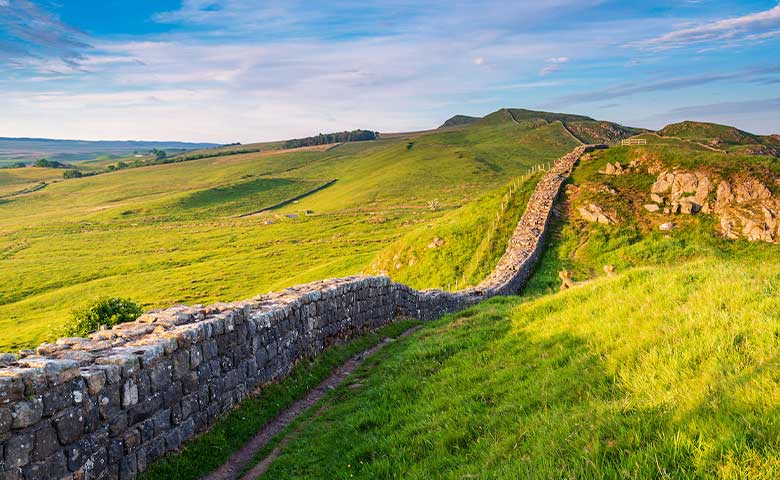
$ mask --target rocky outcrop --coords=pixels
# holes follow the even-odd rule
[[[675,214],[679,213],[692,214],[702,211],[709,211],[708,201],[712,188],[711,182],[705,174],[680,171],[662,171],[651,188],[650,199],[653,203],[645,204],[647,211],[656,212],[662,211],[667,214]]]
[[[744,238],[751,241],[780,242],[780,200],[774,198],[770,190],[761,182],[755,178],[742,176],[731,180],[723,180],[718,185],[714,211],[719,218],[720,228],[723,235],[731,239]]]
[[[541,251],[556,196],[580,156],[595,148],[584,145],[558,160],[537,185],[503,255],[491,275],[476,287],[456,292],[436,290],[418,291],[382,276],[341,278],[315,282],[242,301],[204,306],[178,306],[145,314],[135,321],[92,334],[89,339],[65,338],[39,346],[35,352],[0,356],[0,478],[23,479],[95,478],[132,479],[165,453],[179,448],[186,440],[203,431],[255,389],[286,376],[299,360],[316,355],[328,346],[390,322],[399,315],[429,320],[497,295],[515,293],[525,284]]]
[[[644,208],[650,212],[661,212],[665,214],[713,214],[717,216],[721,233],[726,237],[732,239],[744,238],[751,241],[780,242],[780,200],[774,198],[769,188],[758,179],[745,175],[737,175],[730,179],[715,179],[713,175],[709,175],[702,172],[665,171],[660,173],[656,181],[651,188],[650,199],[653,203],[645,204]],[[717,188],[713,187],[717,181]]]

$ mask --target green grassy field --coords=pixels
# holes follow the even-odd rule
[[[0,346],[0,351],[32,346],[56,336],[72,308],[104,295],[128,297],[149,308],[240,299],[303,282],[367,271],[378,255],[404,237],[425,240],[427,229],[438,232],[452,222],[478,223],[492,219],[510,182],[535,165],[552,161],[577,145],[557,123],[520,124],[507,120],[394,139],[345,144],[325,151],[257,152],[131,169],[54,183],[35,193],[0,199]],[[418,286],[436,287],[462,281],[464,270],[472,271],[469,282],[490,269],[522,208],[530,186],[525,187],[496,227],[493,244],[484,246],[483,260],[475,267],[463,265],[468,255],[453,256],[454,262],[440,265],[441,274],[418,282]],[[255,216],[237,218],[309,191],[335,179],[334,184],[283,208]],[[440,206],[434,211],[428,207],[434,199]],[[420,258],[428,266],[438,258]],[[459,212],[472,212],[459,220]]]
[[[780,307],[780,262],[775,245],[724,240],[717,235],[712,220],[705,216],[675,217],[679,227],[667,234],[656,229],[659,220],[634,205],[648,192],[653,179],[642,173],[608,178],[597,173],[609,161],[626,161],[641,155],[653,155],[666,166],[696,166],[727,172],[737,168],[755,173],[776,174],[774,162],[764,157],[740,157],[663,144],[637,148],[615,148],[596,154],[577,168],[570,182],[587,192],[588,186],[607,185],[618,192],[596,200],[620,212],[623,222],[612,226],[558,220],[551,245],[523,296],[498,298],[441,319],[373,357],[340,388],[303,418],[265,477],[278,478],[777,478],[780,473],[780,333],[776,313]],[[557,271],[569,267],[581,285],[559,293]],[[618,275],[606,278],[601,267],[609,262],[617,266]],[[583,194],[570,200],[573,208],[595,199]]]
[[[630,478],[776,478],[780,471],[780,382],[777,372],[779,333],[774,315],[780,305],[780,265],[711,260],[670,267],[647,267],[538,299],[500,298],[443,319],[374,357],[346,384],[361,383],[361,389],[342,388],[326,401],[324,413],[304,424],[269,470],[267,478]]]

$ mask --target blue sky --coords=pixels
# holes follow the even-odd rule
[[[360,1],[132,0],[0,0],[0,136],[29,136],[63,138],[177,140],[228,142],[280,139],[342,129],[368,128],[389,132],[435,127],[453,114],[482,115],[506,106],[580,113],[633,126],[657,128],[671,122],[692,119],[731,124],[756,133],[779,133],[780,129],[780,9],[776,1],[728,1],[710,0],[622,2],[591,0],[553,0],[542,2],[411,0]]]

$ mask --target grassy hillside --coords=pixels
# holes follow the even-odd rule
[[[777,245],[721,239],[709,215],[673,216],[676,227],[670,232],[659,231],[658,224],[671,219],[642,209],[655,175],[639,172],[611,177],[598,173],[607,164],[642,159],[658,168],[696,168],[709,172],[751,174],[766,180],[780,177],[780,168],[771,157],[717,153],[683,140],[657,140],[644,147],[616,147],[593,155],[576,169],[563,204],[571,211],[594,201],[620,218],[616,225],[589,224],[572,213],[557,217],[552,243],[524,296],[495,299],[432,323],[412,337],[388,347],[299,422],[267,474],[268,478],[532,478],[777,478],[780,473],[780,377],[777,373],[780,331],[775,320],[780,303],[780,259]],[[579,286],[559,293],[558,270],[572,269]],[[615,264],[618,274],[607,278],[601,267]]]
[[[320,151],[260,152],[206,158],[178,163],[129,169],[55,183],[33,193],[0,200],[0,337],[0,351],[31,346],[56,335],[71,309],[104,294],[130,297],[147,308],[238,299],[307,281],[362,272],[384,248],[401,238],[447,220],[449,214],[480,199],[504,194],[509,181],[525,173],[531,166],[552,161],[577,144],[558,124],[522,125],[509,121],[392,139],[346,144]],[[309,192],[334,179],[333,184],[284,207],[259,215],[237,218]],[[430,277],[425,286],[436,287],[441,279]],[[435,200],[439,206],[434,212],[428,205]],[[460,271],[465,267],[455,264],[452,271]]]
[[[723,176],[748,175],[767,180],[780,177],[780,165],[770,156],[747,156],[714,152],[687,142],[671,139],[662,139],[648,134],[648,145],[641,147],[615,147],[596,153],[579,165],[568,184],[576,186],[576,194],[569,188],[563,197],[571,213],[592,202],[619,217],[619,225],[606,225],[585,222],[573,212],[567,222],[560,219],[554,226],[554,235],[557,240],[545,254],[537,273],[526,290],[530,293],[546,293],[555,290],[560,284],[557,273],[564,268],[573,271],[575,280],[584,280],[603,273],[603,265],[615,265],[618,271],[633,267],[655,264],[668,264],[705,258],[740,257],[760,247],[743,241],[735,242],[722,239],[716,230],[716,219],[709,215],[666,215],[649,213],[643,207],[649,200],[650,188],[657,176],[643,171],[617,176],[606,176],[600,173],[608,163],[618,162],[625,165],[637,159],[654,164],[657,168],[670,170],[677,168],[707,172]],[[671,232],[659,231],[659,224],[672,221],[677,227]],[[766,181],[770,188],[777,190],[776,182]],[[777,252],[777,247],[767,246],[768,252]]]
[[[508,193],[514,185],[497,190],[474,202],[453,210],[442,216],[440,220],[408,233],[382,250],[367,269],[368,273],[391,275],[393,279],[419,289],[437,286],[449,290],[456,290],[475,285],[488,276],[505,250],[508,242],[542,173],[537,173],[523,181],[513,193]],[[506,204],[505,210],[501,209],[502,203]]]
[[[480,119],[480,117],[476,117],[464,115],[455,115],[444,122],[439,128],[444,128],[462,125],[466,125],[474,123]]]
[[[749,133],[730,126],[704,122],[686,121],[666,126],[656,133],[662,136],[680,138],[702,143],[728,151],[739,153],[780,156],[780,142],[776,135],[762,136]]]
[[[310,421],[304,420],[268,473],[268,478],[472,478],[776,478],[780,471],[780,409],[780,382],[776,374],[778,333],[772,314],[780,307],[780,264],[741,260],[724,261],[706,260],[674,267],[640,268],[610,279],[602,278],[580,288],[530,301],[520,298],[497,299],[443,319],[383,351],[325,402],[321,415]]]
[[[588,144],[603,143],[613,144],[625,138],[647,131],[646,130],[623,126],[612,122],[598,121],[586,116],[561,113],[555,113],[521,109],[502,109],[479,120],[479,124],[490,125],[503,123],[509,121],[523,125],[532,125],[537,126],[549,123],[558,123],[577,141]]]

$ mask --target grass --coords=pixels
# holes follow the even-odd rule
[[[538,173],[527,179],[510,197],[503,212],[501,206],[510,187],[497,190],[476,201],[447,213],[438,221],[409,233],[380,252],[369,268],[369,272],[380,274],[390,273],[394,279],[416,288],[425,288],[435,284],[450,290],[458,290],[468,286],[475,285],[488,276],[505,250],[507,243],[519,220],[536,185],[542,174]]]
[[[365,362],[350,379],[295,423],[293,434],[266,476],[280,478],[777,478],[780,473],[780,377],[777,373],[780,336],[775,314],[780,306],[780,263],[775,245],[724,240],[718,236],[711,216],[676,216],[677,229],[661,233],[656,226],[667,219],[641,209],[655,176],[643,173],[606,177],[598,173],[608,161],[627,163],[638,156],[659,162],[666,168],[697,168],[722,176],[744,171],[756,175],[776,175],[774,162],[768,158],[724,155],[673,139],[639,148],[615,147],[582,162],[570,181],[580,192],[567,198],[573,211],[580,205],[595,201],[620,217],[618,225],[589,224],[576,219],[555,222],[552,242],[522,297],[496,298],[426,325],[406,341],[392,344]],[[429,213],[436,220],[418,222],[375,257],[373,267],[403,265],[393,276],[419,285],[468,278],[461,254],[477,251],[476,258],[490,258],[492,250],[475,241],[484,237],[484,211],[497,211],[506,186],[460,206]],[[195,477],[218,466],[206,444],[189,456]],[[571,268],[580,286],[558,293],[558,270]],[[512,207],[498,225],[510,226],[521,209]],[[616,264],[618,276],[604,277],[601,266]],[[532,186],[532,180],[512,200],[520,205]],[[412,152],[418,148],[419,139],[398,146]],[[445,240],[443,246],[428,249],[432,236]],[[226,458],[223,447],[217,447],[218,458]],[[251,412],[263,416],[263,408],[254,407]],[[270,416],[254,425],[256,431]],[[159,474],[178,472],[178,466]]]
[[[407,148],[409,137],[345,144],[323,151],[261,152],[238,154],[124,170],[84,178],[53,183],[39,191],[0,200],[0,340],[0,351],[29,347],[57,336],[70,311],[99,296],[129,297],[147,309],[182,303],[194,304],[239,299],[309,281],[366,271],[380,253],[398,240],[451,221],[477,201],[493,209],[509,183],[535,165],[552,161],[576,146],[559,124],[518,124],[506,121],[414,135],[413,148]],[[232,218],[294,197],[336,178],[335,184],[272,212],[244,218]],[[471,266],[448,263],[451,275],[419,281],[418,286],[441,287]],[[496,245],[492,244],[473,275],[488,271],[495,257]],[[436,198],[442,208],[432,212],[427,205]],[[459,255],[455,263],[468,260],[468,255]]]
[[[500,297],[428,325],[408,342],[392,345],[373,357],[347,383],[361,383],[361,389],[340,388],[320,416],[306,423],[269,470],[267,478],[639,478],[776,478],[780,471],[780,378],[777,374],[780,335],[773,314],[780,306],[780,263],[710,259],[680,265],[637,268],[613,278],[601,278],[576,289],[535,299]]]
[[[662,167],[670,170],[676,168],[706,172],[710,175],[725,178],[738,173],[752,175],[758,178],[773,178],[780,174],[780,165],[772,157],[728,155],[699,149],[691,145],[662,143],[639,147],[614,147],[594,155],[579,165],[568,183],[581,189],[575,197],[565,196],[571,203],[572,222],[564,223],[559,220],[553,225],[552,235],[557,239],[545,253],[525,292],[534,295],[553,292],[560,286],[558,272],[563,269],[573,271],[575,280],[586,280],[603,273],[603,265],[614,265],[620,271],[639,266],[672,264],[706,258],[749,258],[770,260],[776,253],[776,248],[769,245],[725,241],[717,236],[716,219],[710,215],[661,215],[647,213],[641,205],[648,203],[650,188],[657,176],[643,173],[607,177],[598,173],[607,162],[627,164],[633,159],[643,158],[659,162]],[[590,203],[594,203],[616,214],[620,221],[617,225],[590,224],[577,219],[576,208]],[[678,226],[671,232],[660,232],[657,225],[671,220]],[[617,193],[611,194],[602,187],[609,187]]]
[[[231,455],[257,434],[260,428],[297,400],[303,397],[310,389],[323,381],[340,365],[353,356],[375,345],[385,338],[394,338],[420,322],[411,320],[402,320],[369,333],[347,343],[330,348],[312,360],[299,363],[287,378],[278,383],[266,385],[261,391],[244,400],[239,407],[220,418],[213,428],[186,444],[178,454],[169,456],[156,463],[139,478],[148,480],[177,478],[178,480],[197,479],[211,472],[226,462]]]

